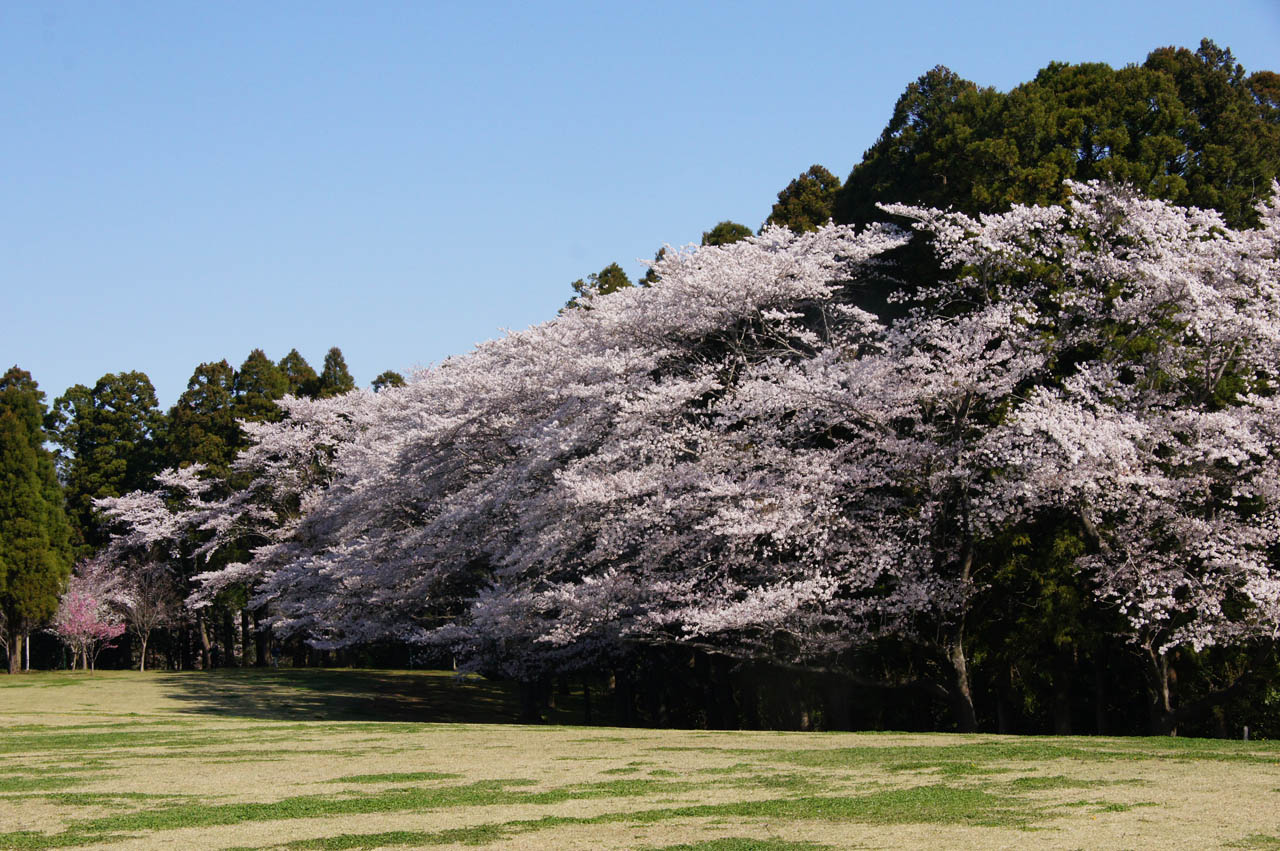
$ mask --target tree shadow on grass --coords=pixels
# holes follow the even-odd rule
[[[285,721],[359,721],[469,723],[516,723],[519,712],[519,701],[515,685],[473,677],[460,677],[448,671],[402,671],[355,669],[224,669],[156,674],[166,696],[184,703],[186,710],[222,716]],[[551,723],[581,723],[580,696],[568,700],[563,708],[546,712]]]

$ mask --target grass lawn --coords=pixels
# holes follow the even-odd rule
[[[512,694],[490,683],[431,672],[277,671],[40,673],[0,678],[0,848],[267,848],[300,849],[452,848],[646,849],[668,851],[804,851],[857,848],[1280,848],[1280,743],[1212,740],[678,731],[500,723],[515,714]]]

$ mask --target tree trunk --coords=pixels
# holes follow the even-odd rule
[[[745,670],[740,673],[739,684],[741,696],[742,724],[744,729],[755,730],[761,729],[761,722],[759,702],[759,696],[756,677],[757,673],[754,666],[744,666]]]
[[[260,612],[254,612],[253,617],[255,630],[256,648],[256,666],[265,668],[268,664],[268,647],[270,640],[270,636],[269,627],[263,627],[261,623]]]
[[[614,697],[615,701],[615,712],[617,723],[621,726],[633,726],[636,720],[635,713],[635,697],[629,670],[620,670],[615,673]]]
[[[961,733],[972,733],[977,731],[976,715],[963,641],[963,625],[961,625],[947,648],[947,655],[954,671],[955,681],[951,696],[957,724],[957,731]]]
[[[1170,678],[1170,668],[1167,654],[1159,653],[1149,646],[1147,650],[1148,663],[1147,670],[1150,695],[1150,724],[1152,735],[1177,736],[1176,718],[1173,711]]]
[[[848,683],[838,678],[828,678],[825,683],[825,722],[824,729],[828,731],[843,731],[852,729],[852,694]]]
[[[739,701],[735,694],[733,662],[723,656],[713,656],[712,661],[712,698],[719,707],[724,729],[740,729],[741,723],[739,709]]]
[[[139,672],[145,672],[146,668],[145,666],[146,660],[147,647],[149,636],[149,630],[141,633],[140,636],[140,663]]]
[[[539,698],[541,690],[539,681],[522,681],[517,684],[520,703],[520,711],[519,722],[527,724],[534,724],[541,723],[542,719],[539,704]]]
[[[964,646],[965,628],[964,616],[962,614],[952,637],[946,649],[948,657],[954,671],[955,685],[951,695],[957,722],[957,730],[961,733],[972,733],[977,731],[976,715]],[[961,584],[966,590],[971,580],[973,559],[973,540],[966,538],[961,559]],[[969,528],[968,505],[966,500],[963,507],[965,526]]]
[[[246,607],[240,610],[241,642],[241,665],[246,668],[251,664],[250,661],[253,657],[253,653],[251,649],[252,633],[250,618],[250,614]]]
[[[584,724],[589,725],[593,723],[590,684],[588,680],[584,678],[582,682],[583,692]]]
[[[997,721],[997,731],[1001,734],[1010,734],[1014,732],[1013,712],[1012,708],[1013,676],[1012,666],[1004,665],[997,679],[996,709]]]
[[[196,619],[197,627],[197,632],[200,643],[201,664],[204,670],[209,670],[212,666],[212,662],[211,643],[209,638],[204,616],[202,610],[197,615]]]
[[[16,626],[9,629],[8,644],[8,673],[12,675],[20,672],[20,665],[23,654],[23,634]]]
[[[647,725],[658,727],[663,726],[664,707],[658,684],[654,675],[652,660],[645,659],[640,673],[639,684],[641,691],[640,699],[647,717]]]
[[[230,608],[224,608],[221,613],[221,644],[223,652],[223,666],[230,668],[236,666],[235,645],[236,647],[234,620]]]
[[[8,674],[19,674],[24,645],[23,633],[16,629],[11,629],[8,640]]]
[[[710,729],[725,729],[726,725],[722,706],[716,697],[712,657],[704,652],[695,650],[692,656],[695,677],[698,683],[706,727]]]

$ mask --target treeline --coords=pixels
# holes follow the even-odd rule
[[[330,348],[318,373],[295,348],[275,363],[257,348],[236,369],[227,360],[198,364],[177,402],[167,412],[160,409],[152,382],[143,371],[104,374],[92,387],[78,383],[46,405],[47,397],[30,374],[14,365],[0,381],[0,411],[10,443],[0,469],[9,484],[4,490],[8,504],[0,514],[0,649],[6,649],[11,673],[24,663],[24,639],[50,621],[67,586],[72,562],[93,557],[111,538],[94,501],[156,487],[156,476],[164,469],[201,465],[231,490],[243,485],[232,478],[231,463],[247,442],[243,423],[279,421],[283,413],[276,403],[284,397],[331,398],[356,387],[340,348]],[[193,618],[178,605],[187,595],[190,572],[180,569],[145,577],[150,596],[170,604],[157,625],[164,627],[161,639],[150,647],[172,668],[190,667],[199,655],[207,667],[214,653],[233,661],[244,638],[234,638],[232,621],[244,599],[225,599]],[[35,660],[37,665],[59,665],[62,655],[54,642],[45,641]],[[373,388],[404,385],[404,377],[389,370],[374,379]],[[220,630],[217,652],[206,635],[206,621]],[[128,665],[127,654],[115,660]]]

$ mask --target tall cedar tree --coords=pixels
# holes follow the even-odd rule
[[[282,412],[275,402],[290,392],[290,380],[283,370],[269,359],[261,349],[254,349],[242,364],[236,374],[234,381],[235,396],[234,409],[236,418],[243,420],[277,422],[282,416]]]
[[[62,491],[56,476],[53,456],[42,447],[48,437],[43,430],[44,396],[30,374],[14,366],[0,380],[0,609],[7,631],[8,669],[10,674],[18,672],[26,632],[52,616],[58,606],[58,598],[69,575],[72,557],[70,525],[64,512]]]
[[[842,185],[841,179],[821,165],[815,164],[789,183],[780,193],[765,224],[784,226],[797,233],[812,231],[825,224],[833,217],[833,202]]]
[[[287,394],[300,397],[315,397],[318,387],[319,377],[295,347],[277,364],[287,382]]]
[[[1231,51],[1204,39],[1195,53],[1185,48],[1164,47],[1150,53],[1143,68],[1171,76],[1182,103],[1195,120],[1186,137],[1188,159],[1184,166],[1188,202],[1197,206],[1217,208],[1229,222],[1238,226],[1257,222],[1254,205],[1280,170],[1280,76],[1268,70],[1247,75],[1242,66],[1236,63]]]
[[[318,383],[318,390],[316,395],[320,398],[328,398],[340,395],[355,389],[355,381],[349,372],[342,353],[338,347],[333,347],[326,354]]]
[[[226,360],[199,364],[188,383],[187,389],[169,412],[164,466],[179,467],[197,463],[206,465],[215,477],[226,479],[230,472],[230,466],[241,438],[234,407],[235,373]]]
[[[131,491],[148,488],[152,478],[159,468],[158,435],[162,422],[154,388],[146,374],[141,372],[124,372],[103,375],[91,389],[78,383],[56,399],[45,423],[52,440],[59,448],[57,455],[60,476],[65,486],[67,509],[73,525],[76,544],[87,551],[95,550],[105,544],[109,536],[94,511],[93,501],[100,498],[120,496]]]

